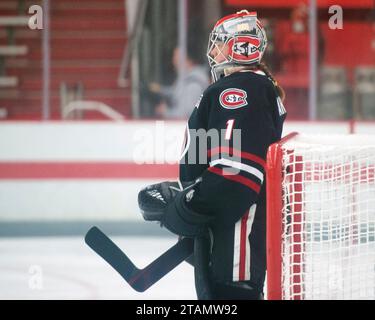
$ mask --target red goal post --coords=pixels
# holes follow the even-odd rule
[[[267,157],[266,182],[267,206],[267,296],[269,300],[281,300],[281,246],[282,224],[282,217],[281,213],[282,209],[282,187],[281,183],[282,179],[282,158],[283,154],[281,148],[284,143],[297,135],[297,132],[293,132],[282,139],[278,142],[271,145],[268,150]]]
[[[302,135],[291,133],[280,141],[270,146],[267,157],[267,299],[375,299],[375,137],[363,135],[328,136],[320,135]]]

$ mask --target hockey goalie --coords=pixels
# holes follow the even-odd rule
[[[266,251],[265,160],[268,147],[281,138],[283,124],[286,114],[283,103],[285,96],[283,91],[261,60],[267,45],[267,40],[265,31],[255,12],[242,11],[219,19],[210,35],[207,55],[212,74],[213,84],[206,89],[189,118],[185,136],[185,145],[181,156],[179,181],[168,181],[149,186],[140,191],[138,200],[144,219],[148,221],[159,221],[163,227],[184,239],[189,238],[195,240],[194,253],[188,260],[195,266],[195,282],[198,299],[262,299],[266,268]],[[202,138],[199,132],[211,133]]]

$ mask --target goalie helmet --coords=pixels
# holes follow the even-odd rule
[[[264,28],[258,19],[256,12],[250,12],[243,10],[234,14],[225,17],[219,20],[215,25],[210,35],[207,52],[207,55],[214,82],[224,75],[224,69],[235,66],[254,65],[259,64],[261,60],[267,45],[267,38]]]

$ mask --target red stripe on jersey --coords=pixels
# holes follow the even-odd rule
[[[261,192],[260,191],[260,186],[251,180],[242,176],[238,175],[234,175],[229,172],[225,174],[225,170],[220,168],[214,167],[209,167],[208,170],[209,171],[218,175],[222,176],[226,179],[240,183],[248,187],[257,193]]]
[[[247,279],[245,279],[246,273],[245,275],[246,262],[246,258],[248,258],[246,253],[246,247],[248,239],[247,238],[247,221],[249,217],[249,211],[242,217],[241,222],[240,243],[240,250],[239,271],[239,281],[243,281]]]
[[[260,157],[254,154],[242,151],[229,147],[217,147],[208,151],[208,156],[211,157],[217,154],[226,153],[230,155],[232,155],[240,157],[241,159],[245,159],[250,160],[262,166],[263,170],[266,166],[266,161]]]

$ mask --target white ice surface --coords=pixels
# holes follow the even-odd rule
[[[141,300],[152,299],[161,300],[168,299],[172,300],[177,299],[196,299],[193,269],[190,265],[184,262],[145,292],[139,293],[135,291],[100,257],[89,248],[81,237],[33,237],[29,238],[0,238],[0,299],[108,299]],[[165,237],[111,237],[116,244],[127,253],[131,260],[140,268],[144,267],[175,243],[176,239]]]

